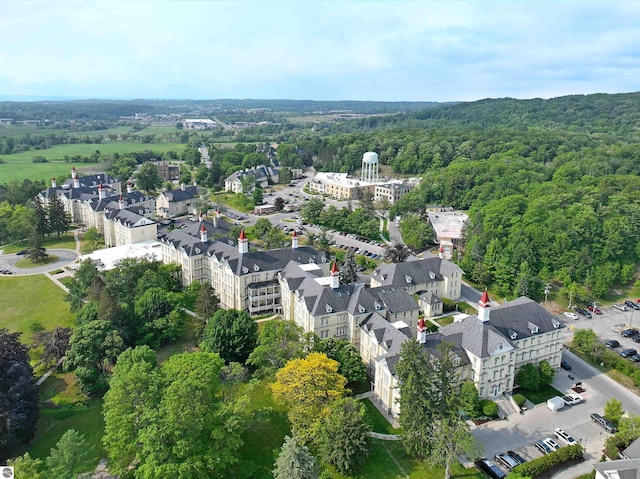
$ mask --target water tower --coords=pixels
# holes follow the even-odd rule
[[[378,154],[374,152],[366,152],[363,156],[361,170],[361,181],[366,182],[372,183],[378,181]]]

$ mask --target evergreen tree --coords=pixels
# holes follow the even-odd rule
[[[353,251],[349,250],[346,254],[344,262],[340,269],[340,284],[348,284],[352,283],[357,282],[357,267],[356,265]]]
[[[35,226],[31,231],[28,243],[29,244],[29,248],[26,256],[36,263],[44,261],[48,256],[46,250],[43,246],[43,239],[42,235],[38,232]]]
[[[47,212],[51,233],[57,233],[58,237],[63,233],[68,231],[70,224],[70,216],[65,210],[62,202],[59,197],[54,195],[49,201]]]
[[[235,361],[244,364],[252,351],[254,350],[257,344],[257,325],[246,312],[233,309],[224,310],[220,309],[214,314],[205,327],[201,347],[205,351],[218,353],[225,362]]]
[[[47,477],[54,479],[74,479],[81,473],[90,471],[93,467],[88,457],[89,449],[83,436],[74,429],[69,429],[63,435],[56,445],[51,451],[49,456],[46,460]]]
[[[33,201],[35,217],[35,228],[40,235],[43,236],[51,233],[51,228],[47,212],[38,197],[35,197]]]
[[[280,454],[274,464],[275,468],[273,471],[274,479],[319,479],[319,469],[316,459],[312,456],[307,447],[299,443],[295,436],[291,437],[285,435],[285,440],[282,446]]]

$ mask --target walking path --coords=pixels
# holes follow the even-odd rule
[[[56,364],[56,365],[49,369],[35,384],[36,386],[40,386],[55,370],[58,366],[59,367],[66,358],[66,356],[63,356]]]

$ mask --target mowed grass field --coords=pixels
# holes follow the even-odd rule
[[[48,180],[52,177],[69,175],[72,164],[62,161],[65,155],[70,157],[74,155],[91,156],[97,150],[104,154],[112,154],[117,153],[121,155],[147,150],[162,153],[173,151],[180,152],[186,148],[186,144],[176,143],[162,143],[144,144],[136,142],[120,141],[97,144],[75,144],[57,145],[51,148],[43,150],[33,150],[5,155],[0,155],[4,163],[0,164],[0,183],[28,178],[32,180]],[[45,157],[49,163],[32,163],[32,159],[37,156]],[[81,174],[84,164],[74,164]],[[96,164],[86,164],[87,167],[95,168]]]
[[[73,317],[69,310],[69,304],[64,301],[64,291],[43,275],[32,275],[26,276],[0,277],[0,305],[2,305],[2,313],[0,317],[0,328],[6,328],[12,332],[22,332],[21,341],[26,344],[30,342],[31,336],[29,325],[36,321],[42,324],[46,330],[51,330],[56,327],[68,327],[73,325]]]

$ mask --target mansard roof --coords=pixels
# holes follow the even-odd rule
[[[165,196],[169,202],[178,202],[190,200],[194,198],[198,194],[197,186],[185,186],[184,192],[181,188],[163,192],[160,194]]]
[[[399,263],[383,264],[373,272],[373,276],[383,285],[401,288],[413,284],[421,284],[443,280],[443,272],[448,272],[453,269],[460,270],[456,265],[448,261],[432,255],[421,259],[413,259]]]

